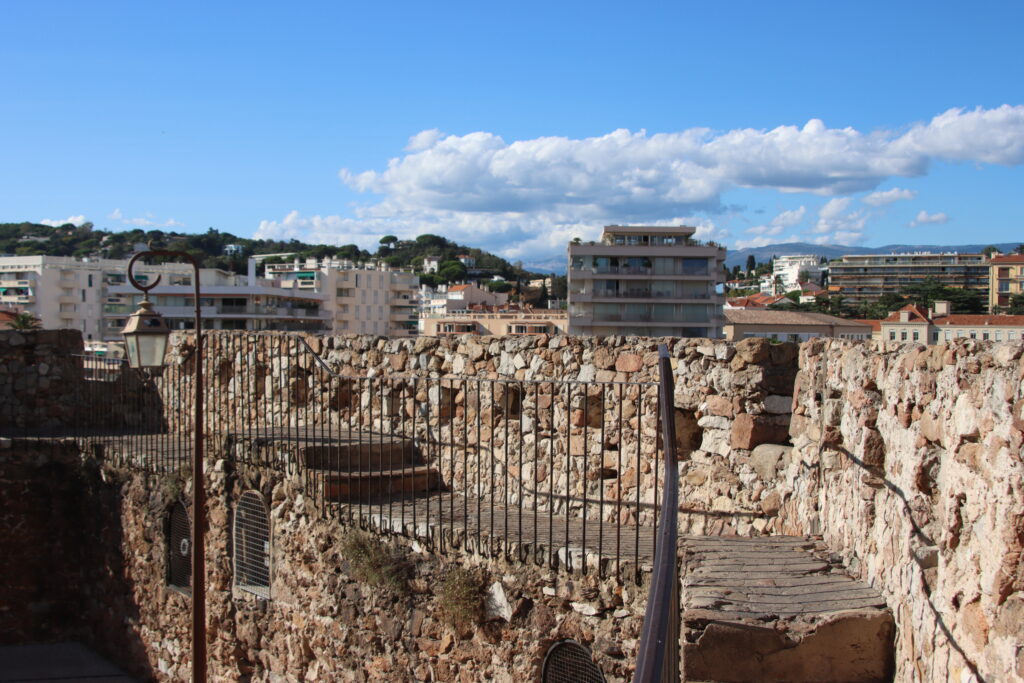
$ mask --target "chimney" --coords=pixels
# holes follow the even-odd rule
[[[951,305],[949,301],[940,301],[938,300],[934,302],[932,312],[932,318],[950,316],[950,307]]]
[[[910,311],[906,310],[899,311],[900,316],[899,318],[900,322],[905,323],[909,322],[910,318]]]

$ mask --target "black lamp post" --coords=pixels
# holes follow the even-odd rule
[[[204,534],[206,523],[203,448],[203,386],[202,365],[203,343],[198,262],[187,252],[160,250],[150,250],[134,254],[128,265],[128,278],[133,286],[145,294],[138,310],[130,316],[123,332],[130,366],[136,368],[163,367],[170,329],[161,315],[153,310],[147,292],[157,286],[160,280],[158,275],[151,284],[142,285],[134,277],[132,269],[138,259],[147,256],[164,256],[182,258],[191,264],[194,272],[196,355],[196,369],[194,407],[193,489],[192,568],[192,636],[193,654],[192,683],[206,683],[205,543]]]

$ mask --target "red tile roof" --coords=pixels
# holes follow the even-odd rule
[[[909,322],[916,323],[929,322],[927,312],[912,304],[908,304],[895,311],[892,312],[882,321],[887,322],[901,322],[901,317],[900,313],[903,311],[910,311]]]
[[[937,326],[1016,326],[1024,327],[1024,315],[998,315],[976,314],[953,314],[937,318],[932,321]]]
[[[471,285],[465,284],[462,284],[458,285],[454,285],[449,287],[448,291],[461,291],[466,289]]]
[[[991,262],[994,264],[1024,264],[1024,254],[1008,254],[1006,255],[996,255],[991,258]]]
[[[6,310],[0,310],[0,325],[5,325],[13,320],[17,314],[15,312]]]

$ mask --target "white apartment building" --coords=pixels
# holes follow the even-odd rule
[[[424,285],[420,287],[420,296],[419,300],[421,317],[426,318],[444,317],[458,311],[465,311],[474,306],[505,307],[508,303],[508,294],[492,292],[479,286],[475,283],[450,285],[440,285],[435,288]],[[423,329],[421,324],[421,334]]]
[[[266,277],[257,277],[256,260],[250,259],[245,276],[216,269],[200,269],[200,305],[205,329],[334,331],[407,337],[418,333],[417,275],[384,267],[329,260],[272,265],[266,267]],[[79,329],[87,341],[117,340],[128,316],[136,309],[143,295],[127,281],[127,260],[77,259],[68,257],[28,256],[24,257],[0,257],[0,307],[33,313],[46,329]],[[152,265],[137,263],[135,277],[145,284],[160,274],[160,284],[149,293],[155,309],[166,317],[172,329],[190,329],[194,324],[195,307],[192,265],[179,263]]]
[[[716,286],[724,281],[725,249],[713,243],[702,243],[693,239],[696,228],[687,226],[626,226],[613,225],[605,227],[600,243],[568,245],[569,333],[600,336],[619,335],[701,337],[718,338],[722,336],[723,319],[722,312],[723,298]]]
[[[255,260],[249,260],[247,275],[240,275],[217,269],[200,269],[200,309],[204,330],[286,330],[314,332],[331,330],[331,320],[325,296],[320,292],[291,288],[266,278],[257,278]],[[195,303],[192,266],[186,264],[168,264],[178,270],[175,278],[165,279],[148,293],[155,310],[163,315],[172,329],[192,329],[194,325]],[[143,295],[121,276],[121,280],[108,286],[103,307],[103,340],[119,339],[128,315],[136,309]]]
[[[84,339],[97,341],[107,338],[102,310],[108,305],[109,288],[127,282],[126,275],[127,260],[103,259],[82,259],[38,255],[0,257],[0,306],[30,313],[38,318],[45,329],[76,329],[81,331]],[[136,270],[137,278],[143,282],[160,275],[166,283],[191,282],[192,268],[181,264],[168,264],[153,266],[139,264]]]
[[[265,276],[286,291],[317,293],[322,299],[330,329],[337,333],[369,334],[384,336],[408,336],[418,334],[418,276],[410,271],[395,270],[382,263],[358,264],[344,260],[328,259],[318,262],[314,258],[303,262],[296,260],[290,263],[266,265]]]
[[[815,255],[788,255],[777,257],[773,262],[772,283],[780,279],[782,291],[769,293],[782,294],[799,289],[799,273],[806,272],[808,281],[819,283],[821,278],[822,271],[819,257]]]

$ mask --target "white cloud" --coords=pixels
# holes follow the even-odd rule
[[[107,215],[107,218],[120,221],[122,224],[142,228],[161,228],[184,227],[184,223],[177,221],[172,218],[162,221],[157,220],[153,214],[148,212],[142,217],[126,218],[120,208],[115,208],[111,213]]]
[[[901,200],[911,200],[917,197],[917,192],[905,189],[893,188],[889,190],[873,192],[862,199],[863,203],[876,207],[885,206]]]
[[[822,244],[842,244],[846,245],[859,243],[863,238],[863,231],[868,217],[863,210],[847,211],[852,201],[850,197],[841,197],[830,200],[818,210],[818,221],[811,230],[811,234],[818,235],[814,239],[815,243]]]
[[[712,215],[723,210],[722,194],[739,187],[788,192],[805,192],[846,200],[841,206],[826,204],[811,232],[818,239],[861,240],[868,214],[850,209],[848,194],[871,191],[864,201],[871,207],[913,197],[909,190],[872,191],[886,180],[923,176],[933,162],[1024,163],[1024,105],[1006,105],[993,109],[953,109],[901,130],[859,131],[853,128],[830,128],[816,118],[801,126],[720,131],[697,127],[669,133],[621,130],[590,138],[543,137],[509,142],[485,130],[456,136],[428,129],[410,137],[404,153],[377,170],[339,170],[340,179],[355,191],[379,195],[347,217],[290,215],[281,220],[262,221],[259,235],[278,238],[299,231],[312,231],[326,241],[376,243],[370,238],[384,234],[413,235],[432,231],[502,253],[526,253],[535,258],[552,259],[564,254],[566,235],[593,238],[605,223],[644,223],[705,212]],[[780,226],[791,227],[805,220],[799,208],[749,232],[765,238]]]
[[[40,224],[52,227],[59,227],[68,224],[72,224],[76,226],[79,226],[88,221],[84,215],[74,215],[62,220],[43,219],[39,221]]]
[[[925,210],[921,210],[909,224],[910,227],[914,227],[925,224],[943,224],[949,221],[947,214],[940,212],[932,214],[927,213]]]

